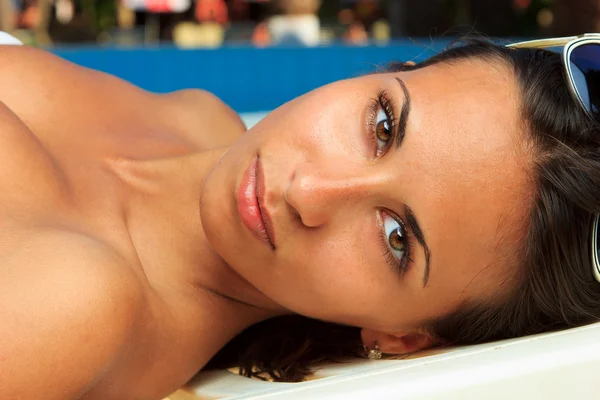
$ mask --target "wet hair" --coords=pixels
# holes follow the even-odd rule
[[[480,40],[471,40],[457,44],[419,64],[391,63],[388,72],[413,70],[436,64],[453,64],[459,66],[461,61],[474,59],[503,64],[514,73],[521,94],[520,111],[533,160],[532,180],[536,186],[525,235],[521,241],[516,274],[507,293],[478,304],[464,304],[454,312],[430,323],[424,329],[441,345],[478,343],[538,333],[600,321],[600,284],[593,276],[591,253],[591,227],[593,216],[600,211],[600,126],[584,112],[569,92],[561,59],[558,54],[539,49],[514,49]],[[276,381],[300,381],[320,362],[338,361],[362,356],[363,350],[358,329],[296,316],[285,316],[262,322],[249,328],[227,345],[210,363],[213,367],[238,366],[242,375],[268,377]]]

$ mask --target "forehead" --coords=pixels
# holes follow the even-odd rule
[[[418,217],[432,253],[431,279],[430,284],[438,290],[463,291],[462,295],[475,298],[490,292],[507,273],[517,255],[517,243],[523,234],[524,225],[530,206],[531,185],[530,180],[531,163],[527,151],[527,135],[519,113],[520,97],[517,84],[506,66],[480,61],[467,61],[451,65],[438,65],[396,75],[404,80],[411,94],[411,109],[405,141],[398,159],[407,173],[402,180],[409,185],[411,205]]]

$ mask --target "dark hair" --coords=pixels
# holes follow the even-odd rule
[[[465,304],[455,312],[429,324],[425,329],[441,344],[470,344],[531,334],[589,323],[600,320],[600,283],[595,280],[592,270],[590,235],[593,215],[600,212],[600,128],[579,106],[569,93],[560,55],[539,49],[513,49],[480,40],[468,40],[416,65],[392,63],[387,71],[406,71],[441,63],[455,64],[462,60],[475,59],[504,64],[513,71],[521,91],[520,111],[527,131],[534,164],[532,178],[535,183],[535,197],[530,211],[527,232],[521,243],[518,271],[508,294],[481,304]],[[337,361],[361,355],[362,347],[358,329],[312,320],[298,316],[288,316],[266,321],[249,328],[226,346],[211,362],[212,366],[239,366],[241,374],[248,376],[267,375],[278,381],[301,381],[315,363],[326,361]]]

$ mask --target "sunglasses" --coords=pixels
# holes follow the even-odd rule
[[[600,123],[600,34],[590,33],[578,36],[534,40],[511,44],[506,47],[519,48],[535,48],[544,49],[561,53],[570,92],[591,118]],[[597,281],[600,282],[600,243],[598,235],[600,215],[596,215],[593,222],[591,240],[591,249],[594,275]]]

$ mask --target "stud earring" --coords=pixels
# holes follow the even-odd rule
[[[367,353],[367,358],[373,360],[381,359],[382,358],[382,354],[381,350],[380,350],[377,342],[375,342],[372,349],[368,349],[365,345],[365,349]]]

